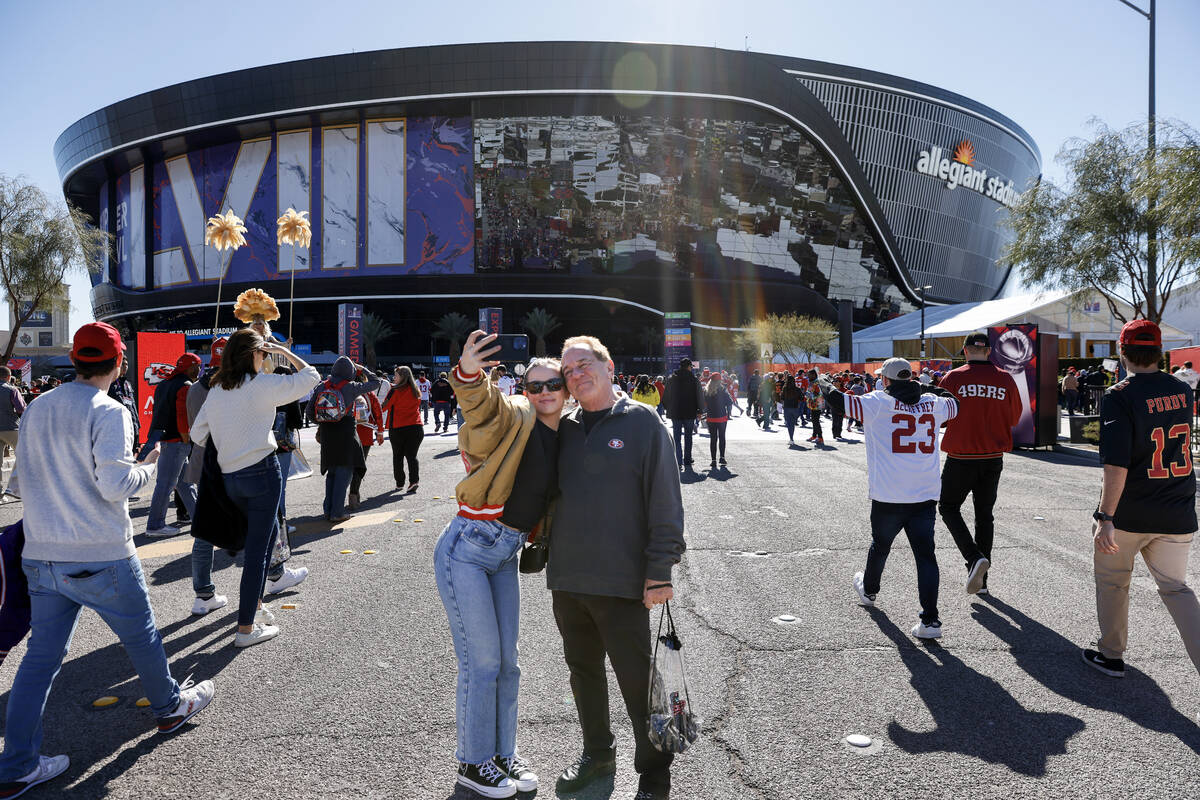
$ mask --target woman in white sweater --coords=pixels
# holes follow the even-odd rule
[[[272,430],[277,407],[306,396],[321,381],[317,371],[280,344],[266,341],[251,328],[234,332],[226,346],[219,371],[212,377],[209,393],[191,429],[192,441],[205,445],[210,439],[215,447],[227,495],[247,516],[247,533],[240,590],[236,647],[247,647],[275,637],[279,632],[269,611],[260,609],[269,557],[278,531],[278,511],[283,480],[275,452],[277,447]],[[288,375],[261,373],[267,354],[278,354],[290,362],[298,372]]]

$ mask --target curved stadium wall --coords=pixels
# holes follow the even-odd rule
[[[1007,274],[995,264],[1007,237],[1001,224],[1006,203],[1041,169],[1036,145],[1014,122],[968,99],[894,77],[811,61],[704,48],[598,43],[523,43],[414,48],[292,62],[192,81],[124,101],[85,117],[62,134],[54,149],[67,196],[114,236],[115,250],[94,279],[93,306],[98,317],[131,330],[202,331],[212,326],[217,280],[224,278],[220,326],[234,325],[230,303],[240,289],[258,285],[282,301],[295,271],[297,340],[334,350],[336,303],[362,302],[398,330],[382,349],[402,357],[429,354],[431,328],[443,313],[503,305],[513,331],[518,317],[536,306],[549,309],[567,323],[557,334],[598,333],[622,355],[649,353],[665,312],[689,311],[697,328],[735,327],[763,312],[799,311],[834,319],[836,301],[849,300],[858,327],[913,309],[921,285],[936,302],[988,299],[1000,292]],[[231,256],[202,245],[206,217],[230,209],[246,220],[248,244]],[[287,207],[310,211],[314,236],[308,250],[275,245],[275,218]]]

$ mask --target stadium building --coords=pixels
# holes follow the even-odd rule
[[[424,47],[339,55],[243,70],[182,83],[118,102],[76,121],[54,145],[65,195],[114,236],[114,252],[95,278],[92,301],[96,316],[126,330],[186,331],[199,338],[213,327],[218,282],[223,280],[219,327],[232,327],[231,301],[244,287],[261,286],[281,301],[286,327],[290,286],[294,277],[296,341],[335,350],[337,304],[358,301],[397,330],[378,349],[395,360],[431,355],[431,334],[442,315],[455,310],[474,320],[480,307],[503,307],[507,332],[521,332],[520,318],[542,307],[564,322],[551,339],[584,331],[600,335],[623,358],[661,353],[664,313],[690,311],[693,328],[730,328],[766,312],[799,312],[837,319],[839,301],[847,301],[857,328],[916,308],[922,286],[931,302],[987,301],[1001,293],[1008,271],[996,264],[1009,235],[1003,226],[1007,208],[1040,170],[1040,154],[1031,137],[1012,120],[970,99],[924,84],[870,71],[777,55],[669,45],[574,42],[525,42]],[[205,220],[228,209],[245,219],[248,244],[231,255],[203,245]],[[288,207],[310,212],[314,239],[307,250],[276,245],[275,220]]]

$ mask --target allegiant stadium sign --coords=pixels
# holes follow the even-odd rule
[[[935,147],[920,152],[916,167],[917,172],[945,181],[950,190],[960,187],[971,189],[1008,207],[1014,206],[1022,194],[1013,188],[1013,180],[1006,181],[996,176],[989,176],[987,170],[974,169],[975,151],[971,142],[964,140],[956,147],[952,158],[945,158],[943,148]]]

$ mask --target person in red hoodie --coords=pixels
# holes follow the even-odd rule
[[[365,461],[372,444],[383,444],[383,412],[376,393],[370,392],[355,398],[354,411],[356,419],[356,433],[363,448],[364,466],[355,468],[349,488],[348,506],[349,510],[357,510],[360,504],[360,493],[361,483],[366,473]],[[355,380],[366,381],[368,377],[364,370],[360,370]]]
[[[966,562],[968,574],[966,589],[968,594],[987,594],[987,573],[991,563],[994,528],[993,508],[996,500],[1004,453],[1012,450],[1012,429],[1018,422],[1022,409],[1017,387],[1011,375],[994,366],[989,359],[991,350],[987,333],[979,331],[967,335],[963,349],[968,364],[946,373],[939,388],[955,397],[959,405],[958,415],[947,427],[940,447],[947,455],[942,474],[939,513]],[[976,529],[973,537],[960,509],[969,493],[973,496]]]

